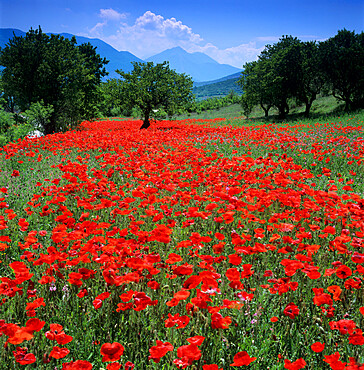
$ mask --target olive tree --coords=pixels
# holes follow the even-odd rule
[[[155,110],[162,109],[170,116],[178,109],[183,107],[194,99],[192,92],[193,82],[191,77],[185,74],[180,74],[170,68],[168,62],[154,65],[153,62],[141,63],[143,62],[133,62],[133,70],[128,73],[119,70],[115,71],[122,77],[122,94],[123,104],[126,109],[131,109],[134,107],[138,107],[142,113],[143,119],[143,124],[140,129],[147,129],[150,125],[150,118],[153,118]]]

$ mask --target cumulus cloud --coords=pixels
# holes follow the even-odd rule
[[[96,36],[108,43],[118,50],[126,50],[143,59],[172,47],[179,46],[190,52],[202,52],[208,55],[220,63],[229,64],[241,68],[248,61],[255,60],[259,54],[263,49],[260,40],[253,41],[236,46],[222,49],[210,43],[206,43],[198,33],[193,32],[192,28],[173,17],[167,18],[149,11],[140,16],[131,24],[125,21],[125,15],[117,12],[112,9],[101,9],[99,15],[104,20],[95,25],[89,32],[89,36]],[[114,21],[116,28],[111,32],[106,33],[106,22]]]
[[[142,16],[138,17],[132,25],[120,22],[118,29],[112,34],[108,36],[104,35],[102,39],[110,44],[118,50],[127,50],[141,58],[145,58],[171,47],[180,46],[187,48],[190,45],[200,44],[203,40],[199,34],[193,32],[192,29],[175,18],[165,18],[150,11],[146,11]],[[101,28],[96,25],[94,28],[96,31]]]

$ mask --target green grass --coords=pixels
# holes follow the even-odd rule
[[[309,119],[311,120],[316,119],[322,120],[332,116],[337,116],[343,112],[345,103],[339,102],[332,96],[321,96],[313,102]],[[175,119],[204,119],[223,118],[230,119],[236,117],[245,117],[242,108],[240,104],[234,104],[227,107],[224,107],[217,110],[213,110],[205,111],[199,114],[194,112],[175,117]],[[278,110],[273,108],[269,111],[268,119],[264,117],[264,112],[260,106],[255,106],[252,112],[249,116],[249,121],[255,121],[278,122]],[[291,102],[290,107],[291,107],[290,112],[284,121],[288,122],[292,121],[301,120],[304,116],[305,107],[302,105],[297,105]]]

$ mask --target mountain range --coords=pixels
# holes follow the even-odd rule
[[[175,69],[179,73],[185,73],[191,76],[195,84],[199,83],[206,84],[206,82],[211,81],[225,77],[241,71],[240,69],[227,64],[221,64],[216,61],[205,54],[200,52],[190,53],[179,47],[175,47],[164,51],[149,58],[145,61],[151,61],[155,63],[160,63],[164,61],[168,61],[171,69]],[[101,57],[105,57],[110,62],[106,65],[106,69],[109,73],[108,78],[118,78],[119,76],[114,70],[119,69],[129,73],[132,69],[132,62],[145,62],[128,51],[119,51],[100,39],[76,36],[77,43],[80,44],[90,42],[92,46],[97,47],[96,51]],[[0,28],[0,48],[3,48],[13,36],[25,36],[26,33],[18,29]],[[60,35],[66,38],[71,38],[73,34],[63,33]]]

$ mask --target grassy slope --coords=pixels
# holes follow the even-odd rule
[[[317,119],[323,116],[336,115],[343,111],[343,103],[338,103],[334,97],[330,96],[326,97],[321,97],[314,101],[311,111],[310,119]],[[184,119],[188,118],[199,119],[210,119],[219,117],[229,119],[236,117],[242,117],[244,116],[242,108],[240,104],[235,104],[230,106],[221,108],[217,110],[213,110],[202,112],[201,114],[195,113],[191,113],[176,117],[176,119]],[[303,116],[304,106],[297,106],[291,105],[291,109],[290,113],[285,121],[301,119]],[[249,118],[255,120],[264,120],[264,111],[257,105],[253,110]],[[276,109],[271,109],[269,113],[270,113],[268,120],[273,121],[277,120],[278,113]]]

